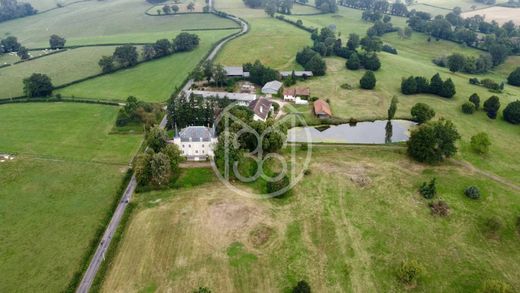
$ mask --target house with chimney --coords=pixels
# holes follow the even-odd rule
[[[181,151],[181,155],[189,161],[204,161],[214,156],[214,149],[217,143],[217,138],[215,134],[215,129],[203,126],[189,126],[176,133],[173,139],[168,142],[178,146]]]

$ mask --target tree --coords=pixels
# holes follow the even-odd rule
[[[315,76],[321,76],[325,75],[327,67],[325,62],[321,57],[319,54],[315,54],[304,66],[305,70],[312,71]]]
[[[462,112],[466,114],[473,114],[476,110],[476,108],[474,104],[470,102],[465,102],[461,107]]]
[[[411,77],[404,79],[403,77],[401,84],[401,92],[406,95],[410,95],[418,93],[416,81],[414,77],[413,76],[409,76]]]
[[[275,14],[277,10],[277,4],[275,0],[269,0],[267,1],[266,1],[264,10],[266,14],[270,16],[270,17],[274,17]]]
[[[43,97],[50,95],[52,93],[53,87],[51,80],[47,75],[38,73],[33,73],[30,77],[23,80],[24,88],[24,93],[28,98]]]
[[[170,162],[168,156],[162,153],[157,153],[152,156],[150,164],[151,178],[151,183],[155,186],[159,187],[163,186],[168,185],[172,176],[172,172]]]
[[[153,155],[153,151],[148,151],[141,154],[137,155],[133,165],[133,169],[136,177],[136,180],[139,186],[144,186],[148,185],[151,179],[152,175],[150,162]]]
[[[361,64],[358,54],[355,52],[351,54],[351,55],[347,61],[346,64],[347,69],[352,70],[357,70],[360,68]]]
[[[311,289],[309,285],[305,280],[302,280],[298,282],[297,285],[293,288],[292,293],[311,293]]]
[[[153,45],[153,48],[155,52],[155,58],[160,58],[171,54],[172,52],[172,46],[171,42],[167,39],[159,39],[161,40],[157,40]]]
[[[150,60],[156,57],[156,52],[153,45],[144,45],[143,49],[142,50],[142,56],[144,60]]]
[[[26,47],[22,46],[21,46],[18,51],[17,53],[18,57],[22,60],[26,60],[30,58],[29,52]]]
[[[483,107],[484,111],[486,112],[488,117],[492,119],[496,119],[498,112],[499,109],[501,105],[500,102],[499,97],[495,96],[493,96],[484,102]]]
[[[376,78],[373,72],[374,71],[367,71],[360,80],[360,86],[362,89],[366,89],[370,90],[375,88],[376,84]]]
[[[181,155],[181,152],[177,145],[169,143],[163,148],[161,152],[165,154],[168,157],[170,165],[170,168],[172,172],[173,173],[178,171],[179,165],[180,163],[183,159]]]
[[[16,37],[12,36],[8,36],[7,38],[1,40],[0,44],[3,49],[4,52],[17,52],[21,46]]]
[[[375,71],[379,70],[381,66],[381,63],[376,53],[374,51],[373,53],[369,53],[365,55],[365,58],[363,58],[363,64],[364,68],[368,70]]]
[[[407,151],[409,155],[417,161],[432,164],[441,162],[446,158],[453,156],[457,152],[456,141],[461,138],[452,122],[448,120],[440,120],[435,122],[430,122],[422,125],[418,128],[412,131],[409,141],[407,143],[408,147]]]
[[[192,34],[184,32],[177,35],[177,36],[174,40],[172,45],[175,52],[191,51],[199,45],[200,39],[197,34]]]
[[[365,51],[370,52],[376,52],[381,51],[383,44],[383,43],[379,37],[367,37],[369,36],[365,37],[360,41],[361,46]]]
[[[113,54],[114,61],[116,61],[120,66],[124,68],[134,66],[138,63],[138,56],[137,49],[135,46],[129,45],[124,45],[122,46],[116,47],[115,51]]]
[[[509,54],[509,50],[508,47],[502,44],[494,44],[490,46],[488,50],[491,56],[494,67],[495,66],[502,64],[507,58]]]
[[[440,96],[447,98],[450,98],[454,96],[456,93],[455,85],[451,79],[452,78],[448,78],[443,84],[442,91],[441,89]]]
[[[179,6],[175,4],[171,6],[171,10],[175,13],[174,14],[178,12],[180,8],[179,7]]]
[[[192,2],[191,2],[187,5],[187,9],[191,12],[195,9],[195,4]]]
[[[514,124],[520,124],[520,100],[516,100],[516,101],[509,103],[506,107],[503,112],[504,118],[507,122]]]
[[[221,64],[217,64],[214,68],[214,79],[218,86],[222,86],[226,81],[227,79],[227,73],[223,65]]]
[[[55,34],[54,34],[52,35],[51,35],[49,40],[50,48],[53,49],[62,49],[65,45],[66,41],[65,38],[59,36]]]
[[[466,57],[463,55],[459,53],[454,53],[448,57],[448,67],[451,72],[456,72],[460,71],[465,67],[466,61]]]
[[[398,98],[395,96],[394,96],[391,101],[390,105],[387,112],[388,116],[388,120],[392,120],[394,117],[397,110]]]
[[[440,73],[436,73],[431,79],[430,84],[430,92],[437,95],[440,95],[443,89],[444,83],[439,74]]]
[[[414,120],[420,124],[430,121],[435,115],[435,111],[428,105],[423,103],[416,103],[411,109],[411,114]]]
[[[166,146],[167,142],[167,136],[164,130],[156,126],[150,129],[146,136],[146,144],[155,152],[159,152]]]
[[[489,152],[489,148],[491,144],[491,141],[487,133],[483,132],[481,132],[477,134],[473,136],[472,136],[470,141],[471,147],[476,153],[482,154],[486,154]]]
[[[469,101],[475,105],[475,109],[478,110],[480,107],[480,98],[478,94],[476,93],[475,93],[470,96]]]
[[[208,83],[213,78],[214,74],[214,66],[211,60],[205,60],[202,66],[202,70],[203,74],[207,81]]]
[[[517,67],[514,71],[509,74],[507,81],[508,79],[508,84],[515,86],[520,86],[520,67]]]
[[[360,43],[360,37],[358,34],[352,33],[349,36],[349,38],[346,45],[349,50],[354,51],[359,47]]]
[[[168,5],[164,5],[162,8],[163,12],[166,14],[170,14],[171,12],[172,11],[170,6]]]
[[[465,189],[464,193],[468,198],[472,199],[476,199],[480,198],[480,190],[478,187],[474,186],[470,186]]]
[[[98,64],[101,68],[103,73],[107,73],[111,72],[115,69],[114,66],[114,60],[112,56],[103,56],[98,63]]]

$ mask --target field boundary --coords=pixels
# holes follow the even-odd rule
[[[43,103],[47,102],[52,103],[50,102],[60,103],[58,102],[73,103],[96,104],[111,106],[120,106],[124,104],[124,101],[120,100],[112,100],[94,99],[86,98],[64,97],[59,98],[55,96],[44,98],[30,98],[23,96],[25,97],[18,97],[12,98],[0,99],[0,105],[4,104],[31,103]]]

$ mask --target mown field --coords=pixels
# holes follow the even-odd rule
[[[132,95],[141,100],[155,102],[163,102],[168,99],[177,86],[179,88],[191,72],[204,56],[206,55],[216,42],[228,35],[237,31],[235,30],[221,30],[219,31],[209,31],[195,32],[200,36],[201,40],[199,47],[192,51],[175,54],[171,56],[141,64],[133,68],[100,77],[70,86],[57,91],[66,96],[71,96],[93,98],[116,99],[123,100]]]
[[[454,7],[460,7],[464,11],[471,11],[485,8],[491,6],[471,0],[459,0],[455,1],[445,0],[418,0],[413,5],[409,6],[409,10],[416,9],[414,10],[428,12],[434,15],[440,14],[444,15],[450,12]],[[497,4],[507,2],[507,0],[497,0],[496,2]]]
[[[141,137],[134,135],[109,135],[117,113],[117,107],[82,104],[39,103],[4,105],[0,106],[0,153],[15,153],[15,159],[0,164],[0,231],[0,292],[59,292],[65,290],[74,273],[78,271],[91,242],[112,204],[129,162],[139,147]]]
[[[517,270],[520,236],[515,231],[516,217],[520,215],[520,194],[468,170],[448,164],[434,168],[414,163],[403,154],[404,150],[324,147],[313,149],[313,159],[309,168],[311,172],[286,198],[265,200],[240,197],[230,192],[215,179],[204,185],[167,191],[139,194],[136,199],[138,207],[131,219],[104,283],[103,292],[160,292],[169,291],[188,292],[203,285],[216,292],[288,292],[299,280],[306,279],[314,292],[399,292],[409,290],[421,292],[474,292],[488,279],[505,281],[518,290],[520,286]],[[433,177],[437,177],[439,196],[450,205],[450,216],[443,218],[431,215],[426,201],[416,192],[420,183]],[[397,281],[396,271],[403,260],[416,260],[425,269],[415,289],[406,288]],[[486,219],[497,216],[503,226],[491,239],[484,227]],[[482,188],[483,198],[473,201],[465,197],[462,192],[470,184]]]
[[[158,17],[148,16],[144,13],[150,6],[146,1],[136,0],[120,0],[118,1],[90,1],[69,6],[46,13],[3,23],[0,29],[0,35],[10,34],[18,37],[21,44],[29,48],[40,47],[49,47],[48,41],[50,34],[57,34],[67,39],[67,45],[103,44],[110,43],[153,42],[162,38],[172,38],[184,29],[225,28],[239,26],[232,21],[212,15],[180,15],[172,17]]]
[[[239,66],[248,62],[253,62],[258,59],[264,63],[277,69],[284,70],[302,69],[295,61],[295,55],[298,50],[307,45],[311,45],[311,41],[307,33],[287,23],[269,18],[265,13],[263,9],[252,9],[248,8],[239,0],[220,0],[215,2],[215,8],[244,18],[250,25],[250,32],[246,35],[232,41],[228,43],[218,55],[216,61],[228,66]]]

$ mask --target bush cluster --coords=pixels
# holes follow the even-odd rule
[[[433,61],[436,65],[449,68],[450,71],[455,72],[462,72],[472,74],[476,74],[485,73],[493,67],[493,63],[489,55],[481,55],[478,57],[470,56],[466,56],[459,53],[455,53],[448,56],[442,56],[434,59]]]
[[[122,127],[130,123],[143,123],[147,129],[148,128],[154,125],[161,117],[161,110],[160,106],[147,103],[142,101],[138,101],[135,97],[131,96],[127,98],[125,106],[120,109],[117,116],[116,121],[116,126]]]
[[[401,87],[401,92],[406,95],[409,95],[421,93],[429,93],[437,95],[442,97],[449,98],[453,97],[456,93],[456,89],[453,82],[450,77],[444,82],[438,73],[433,76],[429,82],[425,77],[417,76],[418,77],[411,76],[402,80]]]

